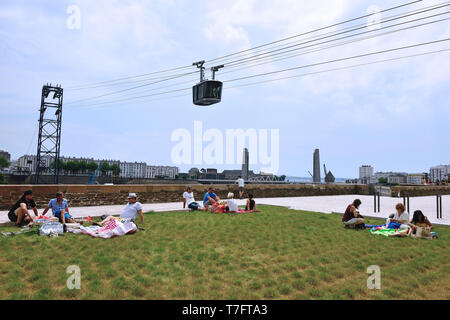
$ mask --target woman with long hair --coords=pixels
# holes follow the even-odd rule
[[[359,229],[364,227],[364,219],[360,214],[358,209],[361,204],[362,203],[360,199],[355,199],[352,204],[348,205],[344,214],[342,218],[342,221],[346,227]]]

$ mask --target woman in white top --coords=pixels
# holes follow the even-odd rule
[[[406,210],[405,206],[401,203],[398,203],[395,208],[396,208],[396,212],[392,218],[388,218],[386,222],[386,227],[388,227],[391,222],[396,222],[400,224],[400,229],[408,229],[409,227],[408,222],[409,224],[409,214]]]
[[[238,212],[238,206],[236,200],[234,198],[234,193],[230,192],[227,197],[227,212]]]

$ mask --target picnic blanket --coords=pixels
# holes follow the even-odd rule
[[[240,210],[236,213],[242,213],[240,214],[246,213],[250,213],[261,212],[258,210],[246,210],[238,209]]]
[[[387,229],[377,228],[373,228],[370,230],[371,234],[375,234],[380,235],[387,236],[395,234],[398,229]]]
[[[133,233],[137,231],[137,226],[132,221],[126,220],[122,222],[116,219],[112,219],[112,220],[108,222],[105,226],[101,227],[100,226],[80,227],[79,232],[72,229],[68,230],[70,232],[77,233],[81,233],[89,235],[93,237],[104,238],[106,239],[118,236],[122,236],[128,234]]]

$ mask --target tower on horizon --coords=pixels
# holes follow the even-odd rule
[[[320,162],[319,149],[315,149],[313,156],[313,182],[316,183],[321,183],[320,166]]]
[[[244,148],[243,152],[243,156],[242,165],[241,175],[244,180],[248,180],[249,166],[249,152],[247,148]]]

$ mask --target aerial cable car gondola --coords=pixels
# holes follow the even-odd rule
[[[219,81],[215,80],[215,73],[220,69],[224,67],[224,65],[216,66],[211,68],[212,76],[212,80],[206,80],[204,76],[204,72],[205,68],[204,66],[205,61],[200,61],[192,64],[200,69],[200,82],[193,86],[193,104],[201,106],[207,106],[221,102],[221,99],[223,83]]]

